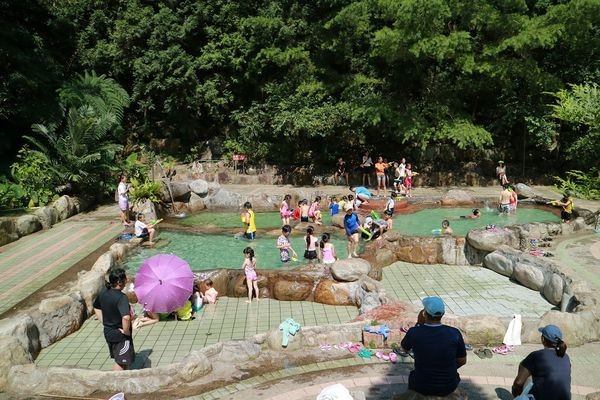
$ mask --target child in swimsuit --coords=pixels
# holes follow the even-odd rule
[[[282,234],[278,237],[276,246],[280,252],[280,260],[285,263],[290,261],[291,257],[290,256],[290,250],[294,254],[296,253],[293,249],[289,240],[289,235],[291,231],[290,225],[284,225],[282,228]]]
[[[283,201],[281,202],[280,209],[280,216],[282,221],[282,225],[289,225],[290,223],[290,218],[292,214],[289,207],[289,202],[291,199],[291,197],[289,194],[285,195]]]
[[[318,240],[314,235],[313,237],[314,229],[311,225],[307,229],[305,239],[306,244],[306,248],[304,254],[304,258],[312,262],[318,258],[317,248],[317,244]]]
[[[251,247],[247,247],[242,251],[245,256],[244,261],[242,265],[245,274],[248,292],[248,298],[247,303],[251,303],[252,300],[253,288],[256,294],[256,299],[258,302],[259,296],[258,286],[257,284],[256,261],[254,257],[254,251]]]
[[[320,243],[321,255],[322,262],[325,264],[331,264],[335,262],[337,258],[335,252],[334,245],[330,241],[330,234],[325,232],[322,236],[322,239]]]
[[[322,219],[320,209],[320,204],[321,198],[320,196],[316,196],[314,201],[309,208],[308,213],[309,218],[318,225],[321,225],[321,221]]]
[[[300,208],[300,221],[303,222],[309,222],[309,209],[308,202],[305,198],[301,203]]]

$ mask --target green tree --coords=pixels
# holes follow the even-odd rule
[[[117,141],[124,111],[129,101],[128,95],[115,81],[102,75],[84,73],[58,91],[61,104],[65,111],[64,119],[60,123],[47,125],[35,124],[32,127],[37,137],[25,136],[36,148],[39,154],[47,159],[51,164],[62,184],[72,185],[77,190],[102,189],[108,172],[115,169],[115,157],[122,147]]]

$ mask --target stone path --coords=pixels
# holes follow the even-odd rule
[[[4,313],[53,280],[94,251],[119,234],[123,229],[115,218],[115,206],[103,206],[93,212],[81,214],[57,224],[53,228],[26,236],[0,248],[0,315]]]
[[[366,360],[356,357],[326,361],[300,366],[289,365],[281,370],[264,374],[194,396],[183,398],[187,400],[236,400],[241,398],[249,399],[284,400],[314,400],[319,392],[326,386],[340,382],[352,392],[363,392],[368,400],[389,400],[393,394],[398,394],[406,391],[408,373],[413,367],[412,358],[401,358],[397,365],[382,361],[374,357]],[[490,359],[480,359],[469,351],[467,365],[460,369],[461,381],[459,388],[469,394],[469,399],[512,399],[510,389],[520,362],[529,352],[539,349],[541,345],[525,345],[519,347],[512,353],[505,356],[495,355]],[[586,394],[600,390],[598,367],[600,362],[596,355],[600,354],[600,344],[595,343],[568,350],[572,363],[572,389],[573,399],[584,399]]]

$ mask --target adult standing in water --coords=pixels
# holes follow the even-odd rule
[[[121,215],[121,220],[124,226],[127,227],[131,225],[128,214],[129,212],[128,193],[129,195],[129,186],[126,182],[127,178],[125,174],[121,174],[119,180],[117,191],[117,200]]]
[[[508,189],[508,185],[504,185],[499,197],[499,207],[501,214],[503,214],[507,215],[510,211],[510,204],[512,196],[511,192]]]
[[[532,377],[533,385],[527,394],[533,395],[535,399],[546,400],[571,400],[571,363],[568,355],[566,354],[567,346],[563,339],[561,329],[554,325],[548,325],[538,329],[541,334],[541,341],[543,345],[543,349],[535,351],[529,354],[519,365],[518,373],[514,381],[512,388],[512,393],[514,397],[520,395],[523,391],[525,383],[530,376]]]
[[[127,281],[125,270],[121,268],[115,268],[110,271],[109,276],[109,281],[107,287],[95,300],[93,304],[94,311],[97,318],[104,326],[104,336],[108,345],[110,357],[114,359],[115,363],[113,367],[113,371],[119,371],[128,369],[134,361],[135,357],[133,342],[131,335],[131,311],[128,299],[122,291]]]

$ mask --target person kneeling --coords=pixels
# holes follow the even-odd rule
[[[135,224],[135,235],[137,238],[141,238],[145,240],[148,238],[149,244],[153,244],[153,240],[155,232],[154,224],[145,224],[145,218],[144,214],[139,213],[137,217],[137,220]]]

